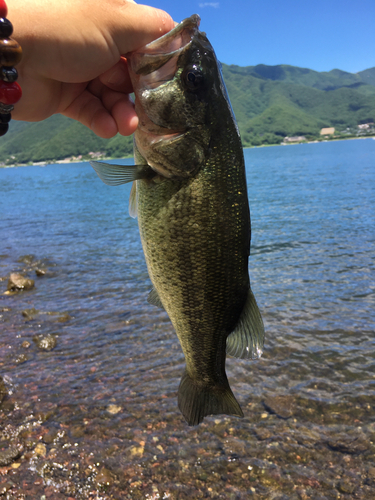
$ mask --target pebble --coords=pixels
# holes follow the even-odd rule
[[[38,443],[35,447],[33,451],[34,455],[41,457],[45,457],[47,453],[47,450],[46,446],[42,443]]]
[[[112,483],[114,478],[112,474],[109,470],[104,467],[102,467],[99,472],[96,476],[94,480],[97,485],[102,486],[108,486]]]
[[[33,340],[36,344],[39,349],[49,351],[55,348],[57,343],[56,337],[50,334],[46,334],[48,335],[37,335],[33,337]]]
[[[112,404],[107,407],[107,411],[112,414],[116,414],[122,411],[122,407],[117,405]]]
[[[134,446],[136,445],[129,447],[126,451],[128,455],[132,458],[138,457],[142,457],[144,452],[144,446]]]
[[[339,482],[337,488],[341,493],[345,493],[349,494],[353,493],[354,489],[355,489],[355,485],[346,480],[343,480]]]

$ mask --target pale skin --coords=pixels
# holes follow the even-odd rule
[[[22,46],[23,58],[16,68],[19,74],[18,82],[24,94],[12,113],[13,120],[40,121],[58,112],[79,121],[91,129],[100,137],[109,138],[119,133],[123,135],[131,135],[139,124],[129,95],[132,91],[126,60],[123,56],[170,31],[175,24],[171,17],[164,11],[137,4],[131,0],[7,0],[8,16],[14,27],[13,37]]]

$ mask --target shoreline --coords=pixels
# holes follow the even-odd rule
[[[371,135],[372,136],[352,137],[345,138],[341,137],[336,139],[326,139],[311,141],[306,141],[291,143],[269,144],[264,144],[257,146],[246,146],[242,149],[252,149],[269,147],[282,146],[294,146],[304,144],[311,144],[331,142],[353,140],[357,140],[370,139],[375,140],[375,135]],[[92,160],[89,159],[85,160],[79,159],[75,159],[75,157],[70,157],[62,160],[58,160],[50,162],[47,161],[33,162],[25,164],[20,164],[0,165],[0,169],[3,168],[10,168],[21,167],[38,166],[43,167],[48,165],[59,164],[69,164],[88,163]],[[131,154],[130,156],[120,157],[122,158],[112,157],[103,157],[98,160],[100,161],[120,160],[132,158],[134,157]],[[95,158],[95,162],[99,159]]]

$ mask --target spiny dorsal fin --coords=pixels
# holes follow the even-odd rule
[[[141,179],[151,178],[156,175],[150,166],[146,165],[118,165],[101,162],[91,161],[90,163],[101,180],[106,184],[111,186],[115,186]]]
[[[237,325],[231,334],[227,337],[226,348],[226,353],[237,358],[248,359],[255,359],[261,357],[263,351],[264,339],[264,326],[261,315],[254,296],[250,288],[249,290],[247,299]]]

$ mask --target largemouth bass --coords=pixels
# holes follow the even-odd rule
[[[242,417],[243,413],[229,385],[225,370],[226,353],[241,358],[256,358],[261,355],[264,336],[263,322],[250,285],[248,266],[251,231],[243,152],[239,133],[214,51],[205,34],[199,31],[200,16],[193,15],[175,27],[171,32],[128,55],[128,64],[135,95],[135,105],[140,124],[135,133],[135,166],[121,166],[92,162],[93,167],[104,182],[111,185],[134,181],[130,203],[130,212],[138,215],[140,233],[149,274],[154,287],[148,301],[165,309],[175,329],[185,356],[186,366],[178,391],[178,405],[189,426],[199,424],[206,415],[225,414]]]

